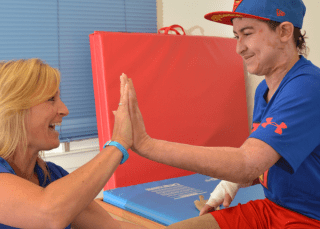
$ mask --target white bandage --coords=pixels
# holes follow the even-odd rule
[[[209,199],[206,204],[212,207],[216,206],[216,207],[222,204],[225,198],[225,194],[228,193],[232,199],[233,200],[236,194],[241,186],[240,184],[229,182],[224,180],[219,183],[211,194]]]

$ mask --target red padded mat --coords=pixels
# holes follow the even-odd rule
[[[239,147],[249,135],[243,63],[236,53],[236,40],[228,38],[197,36],[109,32],[95,32],[89,36],[90,40],[94,88],[100,150],[111,137],[114,120],[112,111],[117,109],[119,101],[120,82],[119,77],[123,72],[133,79],[140,107],[148,134],[153,138],[201,146],[226,146]],[[164,165],[141,157],[129,150],[130,157],[127,162],[119,166],[110,180],[104,190],[192,174],[191,172]]]

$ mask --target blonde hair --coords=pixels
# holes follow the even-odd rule
[[[19,60],[14,60],[6,62],[0,62],[0,146],[0,157],[6,159],[13,155],[19,144],[22,144],[22,149],[25,153],[27,149],[27,137],[25,124],[25,120],[30,108],[43,102],[54,96],[58,90],[60,82],[60,74],[58,70],[51,67],[39,59],[23,59]],[[50,179],[46,163],[41,158],[39,154],[38,156],[37,161],[44,173],[45,177],[44,182],[48,176]]]

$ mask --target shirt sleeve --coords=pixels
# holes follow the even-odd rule
[[[10,173],[1,163],[0,165],[0,173]]]
[[[319,80],[313,76],[307,75],[305,76],[301,76],[291,80],[274,95],[275,97],[272,106],[266,111],[261,120],[260,126],[249,136],[252,138],[256,138],[265,142],[281,155],[282,157],[276,164],[291,173],[295,173],[302,163],[313,151],[320,143],[320,89]]]
[[[7,162],[6,160],[1,157],[0,158],[0,173],[8,173],[15,174],[15,173],[8,163]]]

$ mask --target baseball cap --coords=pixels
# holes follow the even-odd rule
[[[231,20],[234,18],[250,18],[263,20],[268,21],[270,20],[278,22],[283,22],[287,21],[292,23],[295,27],[302,28],[303,23],[303,19],[306,12],[306,8],[302,0],[235,0],[232,12],[225,11],[221,11],[209,13],[203,16],[208,20],[229,25],[233,25]]]

